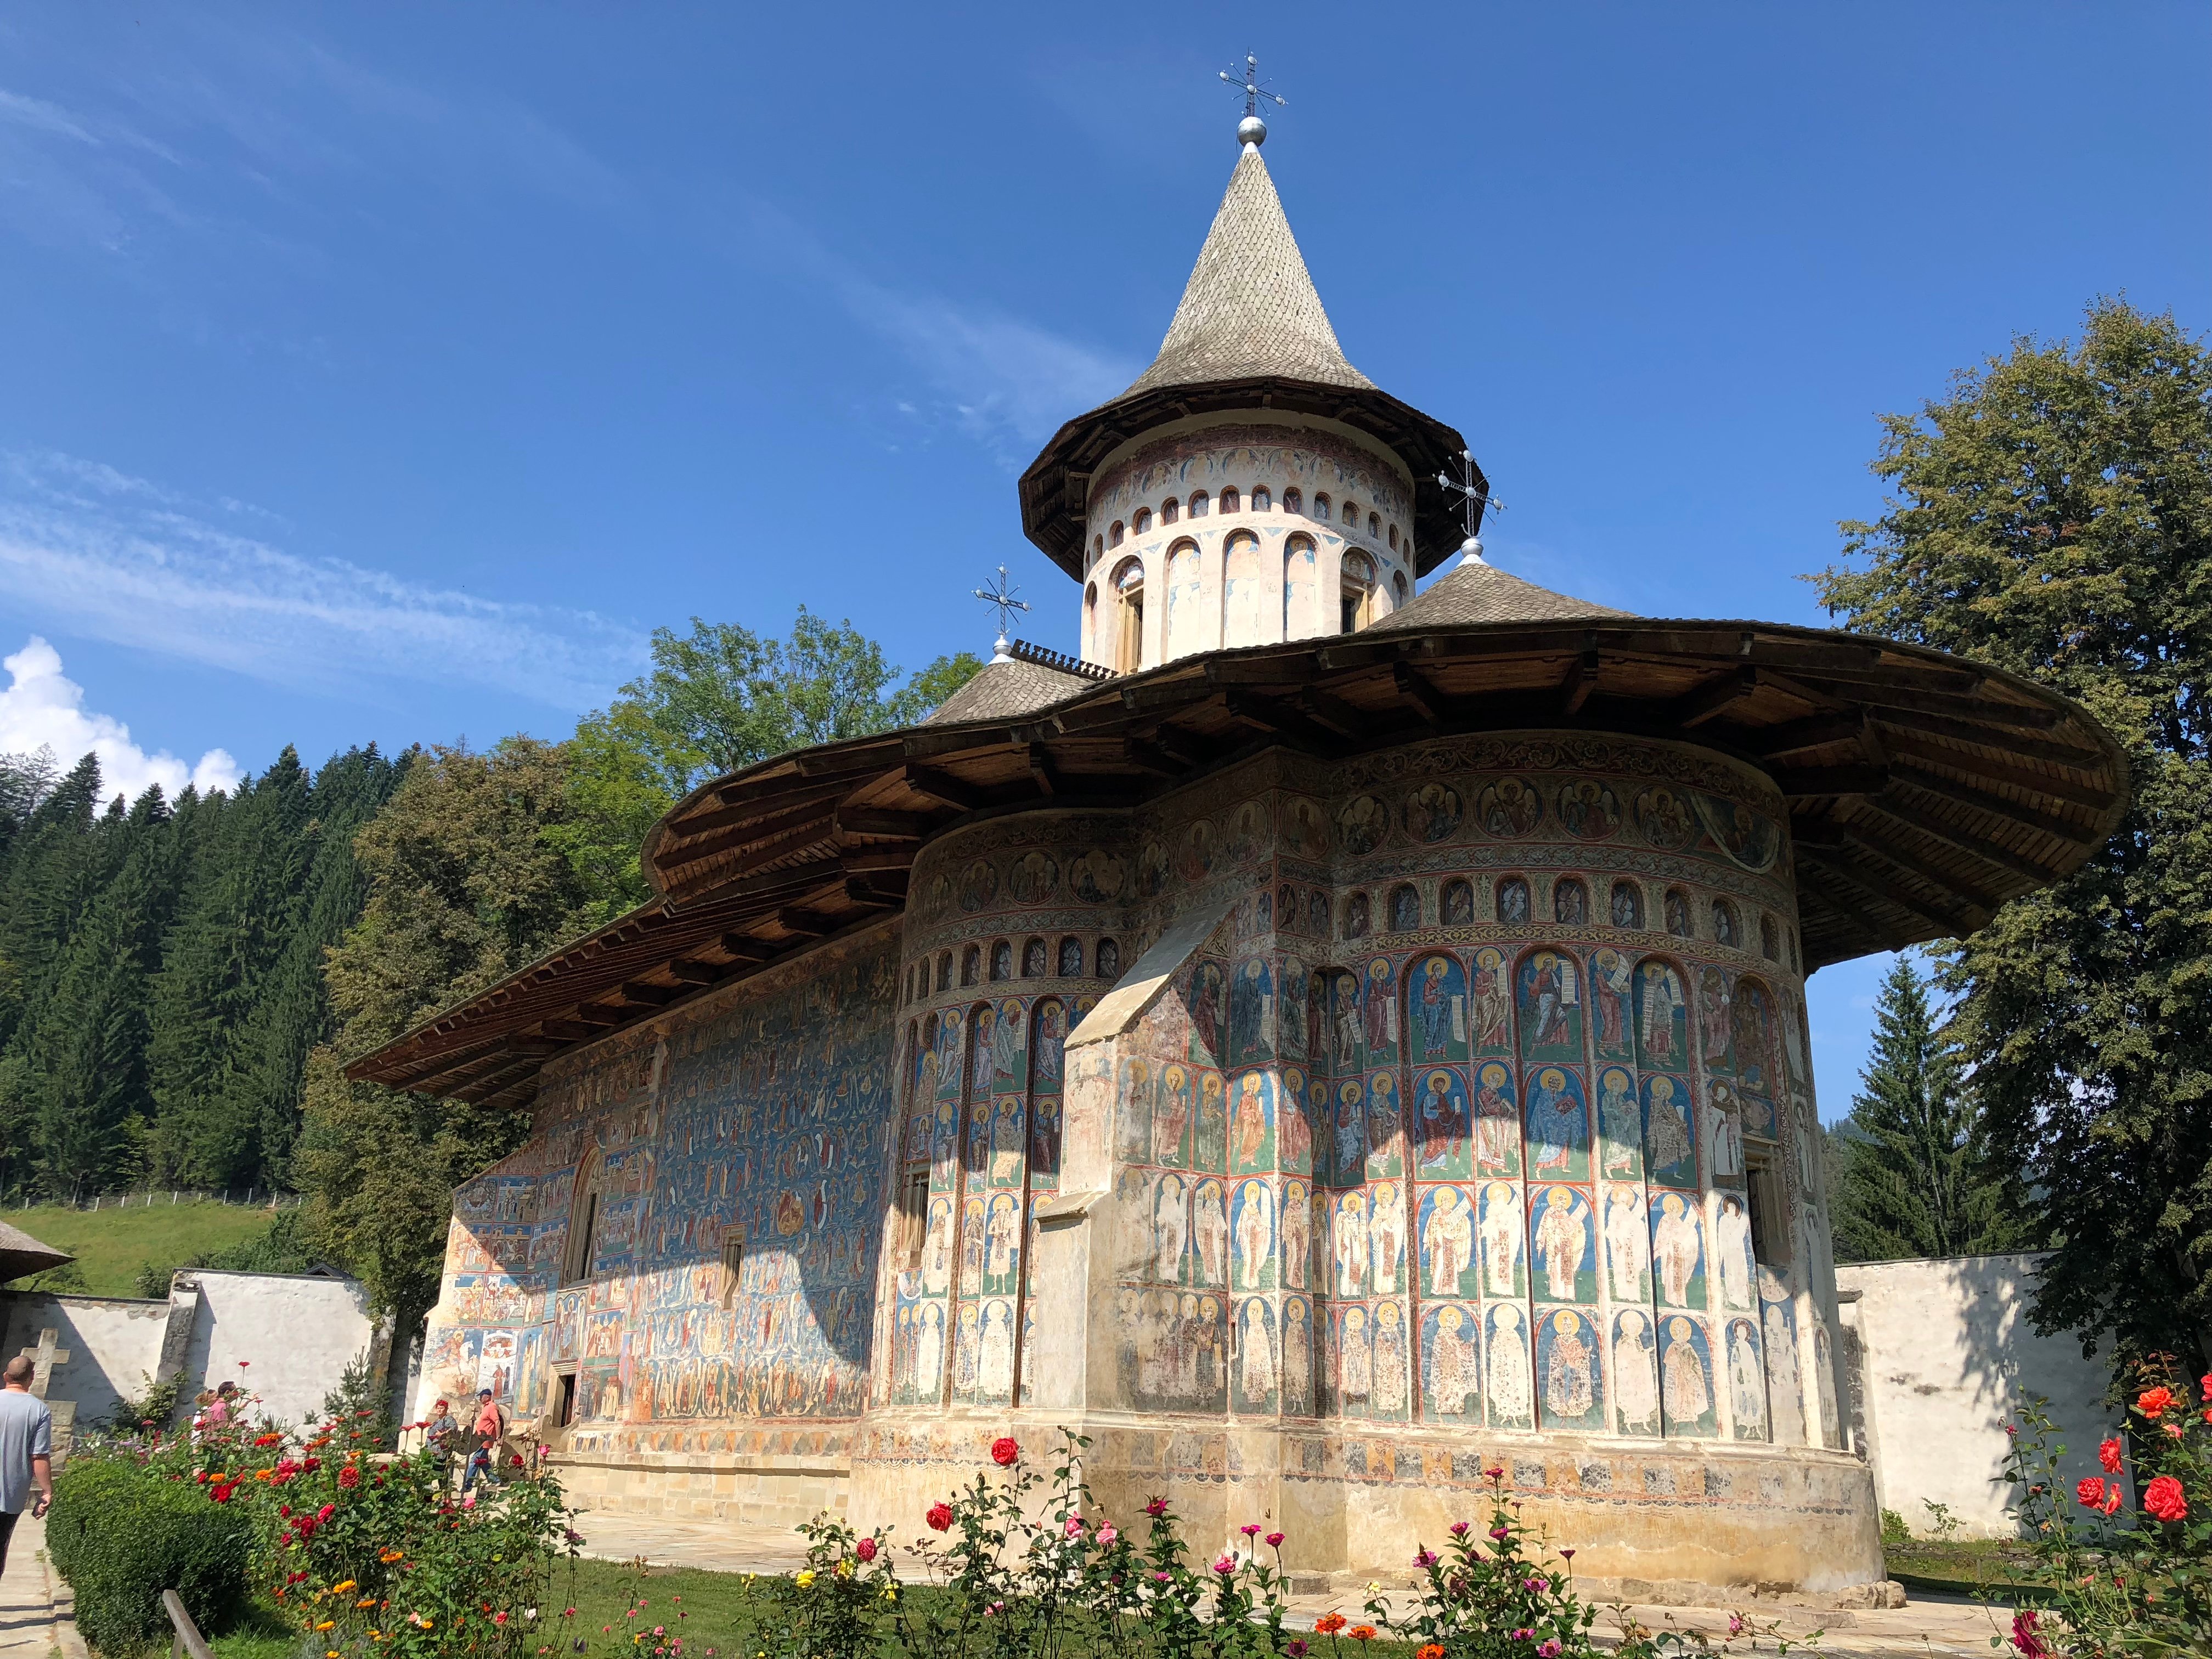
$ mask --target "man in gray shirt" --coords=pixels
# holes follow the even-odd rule
[[[47,1406],[29,1392],[35,1369],[29,1357],[20,1355],[9,1361],[0,1373],[5,1386],[0,1389],[0,1571],[4,1571],[8,1543],[34,1484],[39,1492],[33,1515],[43,1518],[52,1498],[52,1418]]]

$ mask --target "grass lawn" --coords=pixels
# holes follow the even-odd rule
[[[1971,1587],[2009,1585],[2027,1582],[2034,1561],[2033,1553],[2017,1540],[1988,1539],[1936,1540],[1916,1539],[1905,1543],[1884,1545],[1887,1570],[1893,1577]]]
[[[200,1253],[222,1249],[266,1231],[274,1216],[269,1209],[208,1201],[167,1203],[162,1194],[151,1207],[103,1206],[96,1212],[40,1206],[0,1212],[0,1218],[52,1247],[74,1254],[84,1278],[81,1294],[133,1297],[137,1273],[149,1261],[169,1267]]]

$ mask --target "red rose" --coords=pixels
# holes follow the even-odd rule
[[[337,1479],[337,1484],[341,1488],[350,1489],[359,1486],[362,1477],[358,1467],[349,1466],[340,1471]]]
[[[953,1522],[953,1513],[949,1504],[940,1502],[930,1507],[926,1515],[927,1524],[933,1529],[942,1532],[949,1529]]]
[[[2185,1518],[2188,1511],[2183,1488],[2178,1479],[2169,1475],[2161,1475],[2151,1480],[2142,1492],[2142,1509],[2161,1521],[2177,1522]]]
[[[2136,1403],[2136,1409],[2147,1417],[2155,1420],[2163,1415],[2174,1402],[2172,1391],[2162,1385],[2146,1389],[2139,1395]]]
[[[991,1455],[995,1463],[1001,1467],[1011,1467],[1018,1460],[1020,1454],[1018,1443],[1012,1437],[1002,1437],[994,1441],[991,1449]]]
[[[855,1543],[854,1553],[857,1559],[864,1564],[873,1562],[878,1553],[878,1542],[873,1537],[863,1537]]]
[[[2085,1508],[2095,1509],[2103,1503],[2105,1497],[2105,1482],[2100,1478],[2092,1477],[2081,1480],[2077,1484],[2076,1494],[2079,1504]]]
[[[2118,1437],[2112,1437],[2100,1442],[2099,1454],[2101,1465],[2107,1473],[2118,1474],[2122,1468],[2124,1451],[2123,1444]]]

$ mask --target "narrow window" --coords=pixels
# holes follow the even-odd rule
[[[1442,922],[1448,927],[1472,926],[1475,919],[1474,894],[1471,884],[1468,880],[1456,878],[1446,883],[1442,892]]]
[[[1223,489],[1220,497],[1220,511],[1225,514],[1238,513],[1242,510],[1240,492],[1233,486]]]
[[[1104,980],[1118,980],[1121,974],[1120,949],[1117,943],[1112,939],[1101,939],[1097,948],[1097,977]]]
[[[1370,512],[1368,516],[1368,533],[1370,538],[1379,538],[1381,532],[1381,522],[1377,514]]]
[[[1364,892],[1355,892],[1348,897],[1346,912],[1345,935],[1348,940],[1365,938],[1370,930],[1370,908],[1369,897]]]
[[[1194,520],[1207,516],[1209,512],[1209,500],[1206,491],[1194,492],[1189,499],[1189,516]]]
[[[1733,946],[1737,943],[1738,934],[1735,915],[1733,908],[1726,900],[1716,899],[1711,907],[1714,942],[1723,945]]]
[[[1061,939],[1059,949],[1059,975],[1063,977],[1081,977],[1083,971],[1084,950],[1080,939],[1071,936]]]
[[[1399,548],[1399,534],[1397,526],[1393,523],[1389,527],[1387,539],[1389,547],[1395,551]]]
[[[1022,974],[1024,978],[1043,977],[1048,970],[1048,952],[1045,941],[1041,939],[1034,938],[1026,942],[1024,948]]]
[[[1283,507],[1285,514],[1302,514],[1304,510],[1302,493],[1297,488],[1289,488],[1284,492]]]
[[[1373,619],[1374,564],[1363,554],[1355,552],[1346,555],[1342,566],[1340,603],[1341,631],[1347,634],[1357,631]]]
[[[1347,526],[1356,526],[1358,522],[1358,509],[1356,502],[1347,500],[1341,504],[1341,521]]]
[[[1610,911],[1612,925],[1618,928],[1638,929],[1644,926],[1644,903],[1641,890],[1635,883],[1623,879],[1614,884],[1611,893]]]
[[[1094,537],[1093,558],[1101,556],[1104,550],[1104,540],[1103,535]]]
[[[1394,573],[1393,582],[1395,606],[1403,607],[1408,594],[1408,587],[1406,577],[1402,572]]]
[[[904,1182],[900,1206],[898,1252],[904,1270],[910,1273],[920,1271],[926,1241],[929,1172],[926,1167],[908,1172]]]
[[[1152,526],[1152,515],[1151,508],[1140,508],[1134,516],[1133,526],[1133,533],[1140,536],[1149,532]]]
[[[970,944],[962,954],[960,982],[963,988],[975,986],[979,981],[981,965],[980,947]]]
[[[1766,1148],[1747,1149],[1747,1195],[1754,1258],[1761,1264],[1778,1268],[1787,1268],[1791,1256],[1785,1199],[1778,1173]],[[1732,1195],[1723,1199],[1723,1205],[1735,1202]]]
[[[1117,610],[1115,648],[1117,672],[1133,674],[1140,667],[1143,645],[1144,597],[1144,568],[1139,559],[1133,558],[1125,561],[1115,573],[1114,582]]]
[[[1779,962],[1781,957],[1780,937],[1778,925],[1773,916],[1763,915],[1760,919],[1760,945],[1762,956],[1771,961]]]
[[[1664,897],[1666,932],[1678,937],[1687,938],[1692,936],[1691,912],[1687,896],[1680,890],[1668,890]]]
[[[1314,516],[1316,520],[1326,521],[1331,517],[1331,497],[1325,492],[1316,494],[1314,501]]]
[[[1013,966],[1013,950],[1010,941],[1002,939],[995,942],[992,948],[990,960],[990,979],[995,982],[1012,979]]]
[[[1270,491],[1265,486],[1259,486],[1252,492],[1251,510],[1256,513],[1271,512],[1273,503]]]
[[[733,1225],[725,1228],[721,1239],[720,1256],[720,1304],[724,1310],[732,1308],[740,1285],[745,1238],[744,1227]],[[927,1175],[925,1170],[924,1182],[926,1192]]]
[[[1328,938],[1330,925],[1330,903],[1328,895],[1316,888],[1310,892],[1308,901],[1309,931],[1321,938]]]
[[[951,988],[952,971],[952,957],[950,951],[941,954],[939,959],[936,977],[936,989],[941,993]]]
[[[1165,501],[1161,510],[1161,520],[1164,525],[1171,525],[1178,521],[1180,512],[1178,500],[1171,497]]]
[[[604,1163],[595,1147],[587,1151],[579,1161],[574,1177],[568,1235],[562,1273],[562,1283],[576,1283],[589,1278],[592,1271],[599,1207],[599,1182]]]
[[[1121,546],[1125,534],[1125,526],[1122,521],[1115,520],[1110,527],[1108,535],[1108,547],[1112,548]]]

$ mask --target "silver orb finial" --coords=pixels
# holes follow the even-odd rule
[[[1470,536],[1463,541],[1460,551],[1463,560],[1470,560],[1478,564],[1486,563],[1483,544],[1478,536]]]
[[[1241,147],[1255,149],[1265,142],[1267,133],[1267,123],[1255,113],[1245,117],[1239,122],[1237,131],[1237,137]]]

